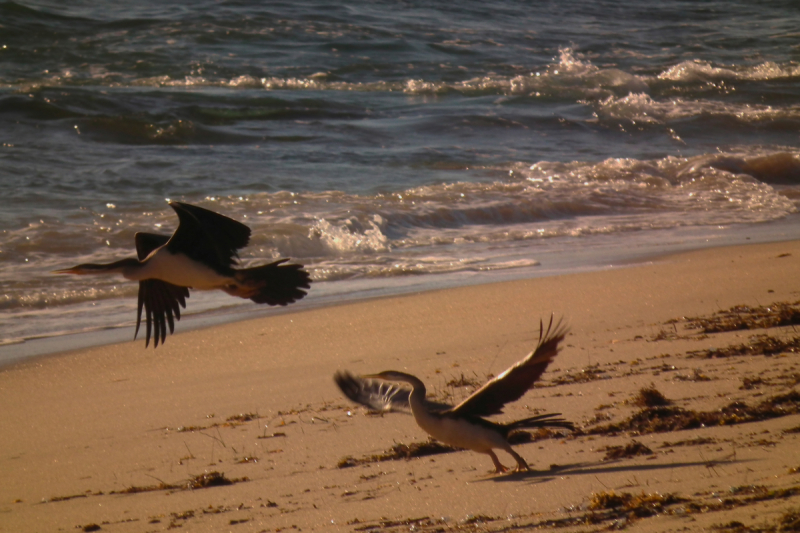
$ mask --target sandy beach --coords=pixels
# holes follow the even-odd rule
[[[774,531],[800,514],[800,374],[796,326],[775,326],[770,320],[799,320],[800,241],[705,250],[660,258],[648,263],[590,273],[472,286],[321,308],[192,331],[179,331],[155,351],[136,341],[41,357],[0,371],[0,532],[103,531],[115,532],[194,531],[514,531],[537,527],[561,531],[597,531],[620,526],[632,531],[697,531],[719,525],[721,531]],[[572,327],[561,352],[538,385],[496,419],[508,420],[557,411],[581,428],[576,435],[554,433],[514,447],[531,465],[532,472],[494,476],[490,457],[464,451],[397,460],[377,460],[395,445],[426,442],[427,437],[408,414],[373,415],[343,398],[331,378],[341,368],[357,374],[396,369],[419,375],[437,399],[459,400],[477,384],[509,367],[536,346],[540,321],[553,315],[565,318]],[[659,392],[672,404],[660,408],[648,403],[642,389]],[[500,452],[501,462],[513,466],[513,459]]]

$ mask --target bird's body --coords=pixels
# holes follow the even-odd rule
[[[568,331],[558,323],[553,331],[552,320],[545,335],[540,323],[540,338],[536,349],[522,360],[486,384],[457,406],[448,408],[432,404],[426,398],[426,388],[423,382],[413,375],[396,371],[387,371],[359,378],[340,372],[335,375],[335,380],[344,394],[353,400],[379,410],[389,410],[389,405],[403,407],[408,406],[417,424],[432,437],[446,444],[490,455],[497,473],[506,471],[493,450],[501,449],[513,456],[517,463],[517,471],[530,469],[524,459],[512,449],[506,438],[515,429],[552,427],[568,429],[574,429],[573,425],[554,414],[540,415],[504,424],[492,422],[482,417],[501,413],[503,405],[522,396],[540,376],[558,352],[558,346]],[[398,390],[377,385],[375,380],[403,382],[411,386],[411,393],[405,394]]]
[[[122,273],[125,278],[134,281],[140,281],[150,279],[158,279],[175,285],[189,287],[196,290],[204,290],[225,289],[232,286],[236,286],[235,271],[231,269],[229,275],[224,275],[203,263],[193,260],[182,252],[173,253],[164,245],[155,250],[142,261],[141,268],[131,269]]]
[[[157,279],[180,286],[184,286],[199,290],[208,290],[220,288],[230,281],[230,277],[221,275],[214,270],[201,263],[192,260],[186,255],[182,253],[171,253],[165,245],[156,249],[141,261],[131,258],[104,265],[94,265],[99,267],[95,272],[90,272],[92,265],[82,265],[88,267],[86,274],[120,274],[126,279],[132,281],[140,281],[152,279]]]
[[[420,427],[436,440],[455,447],[467,449],[490,456],[498,473],[506,470],[492,449],[502,449],[514,457],[517,462],[518,470],[528,469],[527,463],[511,447],[507,440],[508,432],[503,425],[494,423],[478,417],[453,417],[435,413],[430,413],[420,406],[412,403],[411,408],[415,420]]]
[[[56,272],[81,275],[100,274],[120,274],[126,279],[139,282],[138,312],[135,337],[138,332],[143,308],[146,316],[146,345],[150,340],[151,328],[155,328],[154,345],[165,341],[167,324],[171,333],[174,329],[174,321],[180,319],[180,307],[185,308],[185,299],[189,297],[189,288],[199,290],[222,290],[231,295],[271,305],[286,305],[304,297],[311,281],[307,272],[302,269],[302,265],[285,264],[285,259],[254,268],[237,268],[237,251],[248,244],[251,231],[247,226],[217,213],[196,206],[172,201],[169,205],[177,212],[180,224],[172,236],[140,232],[135,235],[137,258],[128,258],[105,264],[84,264]]]

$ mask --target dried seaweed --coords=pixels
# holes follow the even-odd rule
[[[719,524],[712,525],[711,528],[716,531],[722,531],[732,533],[754,533],[764,531],[764,530],[758,528],[754,528],[746,526],[741,522],[737,521],[731,521],[730,523],[724,524],[719,525]]]
[[[651,384],[649,387],[643,387],[634,398],[632,404],[643,407],[657,407],[671,405],[672,401],[667,398]]]
[[[216,471],[209,472],[191,478],[187,486],[188,489],[199,489],[220,486],[225,486],[234,484],[235,482],[247,480],[247,478],[242,478],[235,480],[231,480],[227,478],[223,474]]]
[[[230,485],[241,482],[248,481],[248,477],[229,479],[222,473],[215,471],[214,471],[191,477],[188,481],[176,484],[170,484],[162,482],[156,485],[146,486],[132,486],[120,491],[113,491],[108,494],[133,494],[143,492],[178,490],[191,490]]]
[[[699,412],[672,406],[645,408],[639,411],[624,421],[591,429],[587,434],[611,434],[627,431],[637,434],[646,434],[723,425],[729,425],[764,420],[794,414],[800,412],[800,392],[792,391],[791,392],[769,398],[752,407],[743,402],[735,401],[716,411]]]
[[[756,356],[760,355],[771,356],[783,353],[800,353],[800,337],[796,336],[790,339],[780,339],[766,334],[752,335],[749,342],[737,345],[732,345],[727,347],[721,348],[688,351],[687,356],[691,358],[723,358],[739,356]]]
[[[385,461],[406,459],[453,452],[460,449],[451,446],[445,445],[433,440],[429,440],[425,442],[406,444],[400,443],[396,444],[390,449],[382,454],[377,454],[357,459],[351,456],[344,457],[337,464],[337,468],[345,468],[352,467],[357,465]]]
[[[88,497],[88,494],[77,494],[73,495],[52,497],[44,501],[48,502],[57,502],[66,501],[78,498],[84,498]]]
[[[742,380],[742,385],[738,388],[741,390],[751,390],[762,385],[769,384],[769,381],[759,377],[751,378],[745,376]]]
[[[227,418],[226,421],[232,423],[236,423],[243,424],[243,423],[261,418],[259,414],[255,413],[240,413],[242,414],[233,415]]]
[[[337,468],[347,468],[363,464],[394,460],[408,459],[453,452],[463,449],[446,445],[431,439],[424,442],[405,444],[400,443],[383,453],[358,458],[347,456],[341,459],[337,464]],[[510,433],[507,440],[512,445],[529,443],[552,438],[559,438],[563,436],[561,433],[547,428],[539,428],[533,432],[517,430]]]
[[[745,485],[747,486],[734,487],[730,490],[731,496],[723,498],[710,502],[691,502],[686,505],[687,512],[705,512],[726,510],[763,501],[791,498],[800,494],[800,486],[794,486],[786,488],[776,489],[770,489],[764,486]]]
[[[606,454],[602,460],[607,461],[644,455],[653,455],[654,453],[649,447],[637,441],[633,441],[624,446],[609,446],[605,448]]]
[[[778,531],[783,532],[800,532],[800,508],[795,509],[790,509],[781,516],[779,523]]]
[[[774,303],[768,306],[759,306],[753,307],[745,305],[739,305],[732,308],[714,313],[711,317],[701,317],[687,318],[687,329],[698,329],[705,334],[740,330],[768,328],[800,324],[800,301],[794,303],[780,302]]]
[[[673,494],[645,493],[635,494],[611,491],[594,493],[584,511],[564,518],[539,520],[526,523],[518,521],[509,524],[501,518],[482,515],[471,515],[457,522],[450,522],[444,518],[436,519],[428,517],[392,520],[382,519],[377,521],[364,523],[356,519],[346,523],[357,531],[417,531],[430,533],[492,531],[525,531],[549,528],[584,528],[588,525],[600,525],[598,531],[625,529],[635,521],[659,515],[687,516],[692,514],[723,511],[771,499],[786,499],[800,494],[800,487],[796,486],[783,489],[771,489],[761,486],[743,486],[731,488],[729,496],[720,498],[716,493],[711,499],[688,498]],[[797,532],[800,511],[790,508],[773,524],[766,524],[760,528],[748,527],[738,522],[732,521],[724,525],[712,526],[715,530],[736,533],[758,532],[763,533]],[[503,520],[498,524],[491,523]]]

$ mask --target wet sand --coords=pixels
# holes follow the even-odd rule
[[[0,370],[0,531],[162,531],[180,526],[187,531],[475,531],[504,531],[535,527],[590,531],[624,525],[633,531],[697,530],[736,521],[750,527],[775,527],[800,505],[800,401],[796,400],[800,375],[795,326],[760,328],[754,315],[743,308],[731,315],[756,328],[706,333],[684,318],[709,317],[738,305],[754,307],[800,300],[800,241],[712,249],[661,258],[647,264],[597,272],[466,287],[339,305],[178,333],[156,350],[145,349],[142,340],[44,357]],[[371,461],[394,445],[426,442],[426,437],[407,414],[371,415],[342,398],[331,378],[336,369],[369,374],[386,369],[406,370],[422,378],[437,398],[456,401],[470,392],[456,382],[480,382],[512,365],[536,345],[540,320],[552,314],[568,319],[572,331],[541,383],[496,420],[511,420],[542,412],[560,412],[580,428],[578,436],[556,435],[515,446],[532,467],[532,472],[496,476],[489,457],[463,451],[403,460]],[[642,388],[653,388],[697,419],[717,413],[713,426],[655,432],[643,427],[621,427],[636,413],[658,413],[635,402]],[[763,420],[743,423],[759,405]],[[610,458],[615,446],[623,447],[622,457]],[[356,466],[338,467],[349,456]],[[761,314],[778,316],[775,305]],[[513,460],[501,452],[501,461],[513,466]]]

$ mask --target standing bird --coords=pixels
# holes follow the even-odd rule
[[[219,289],[233,296],[250,299],[256,303],[285,306],[304,297],[312,280],[300,264],[284,264],[289,259],[283,259],[258,267],[237,269],[238,258],[237,251],[248,244],[251,232],[247,226],[210,210],[180,202],[169,202],[179,217],[179,226],[172,236],[139,232],[134,235],[138,258],[128,258],[105,264],[82,264],[68,269],[58,270],[54,273],[83,275],[98,274],[121,274],[127,279],[139,282],[137,318],[134,340],[138,334],[143,307],[146,315],[146,347],[153,331],[154,347],[165,342],[168,324],[170,333],[174,333],[174,321],[180,319],[180,307],[185,308],[190,289],[204,290]]]
[[[569,329],[559,321],[554,328],[552,317],[545,333],[541,320],[539,341],[535,350],[520,361],[487,383],[455,407],[426,401],[426,388],[422,381],[413,375],[396,371],[387,371],[358,378],[346,372],[336,372],[334,379],[341,390],[350,399],[378,411],[387,411],[409,407],[418,425],[435,439],[450,445],[490,455],[497,473],[507,472],[507,468],[500,463],[493,449],[501,449],[513,456],[517,463],[516,472],[530,470],[524,459],[512,449],[507,439],[509,433],[516,429],[553,427],[574,430],[574,424],[559,417],[560,413],[540,415],[504,424],[492,422],[481,417],[502,413],[504,404],[519,399],[536,382],[559,351],[559,343],[563,341]],[[403,382],[411,385],[411,390],[387,385],[383,381]]]

